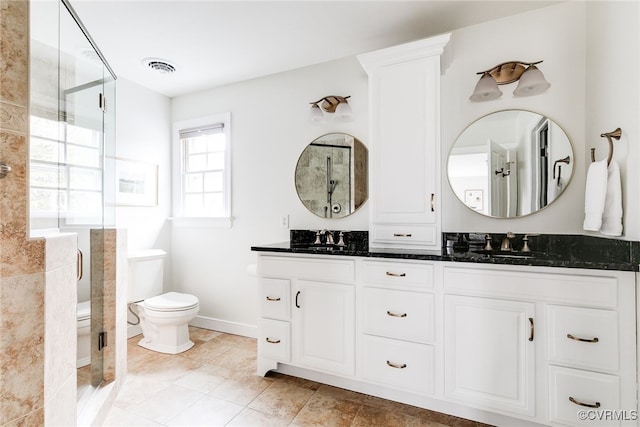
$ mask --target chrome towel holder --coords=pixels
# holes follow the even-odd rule
[[[613,150],[614,150],[612,138],[618,140],[619,140],[622,134],[621,128],[618,128],[613,131],[601,134],[600,137],[606,137],[608,141],[609,145],[609,151],[607,159],[607,165],[610,165],[613,155]],[[591,161],[595,163],[595,148],[591,148]]]

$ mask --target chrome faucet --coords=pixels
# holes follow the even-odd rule
[[[515,237],[515,235],[511,232],[507,232],[506,236],[502,241],[500,249],[502,251],[513,251],[510,238],[511,239]]]

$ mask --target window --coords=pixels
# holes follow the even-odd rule
[[[176,217],[183,218],[214,218],[228,220],[230,225],[231,210],[230,195],[230,165],[229,114],[220,115],[178,123],[174,125],[177,142],[174,149],[174,157],[179,163],[179,172],[174,176],[179,177],[179,182],[174,182],[174,212]]]
[[[30,145],[30,212],[32,218],[56,218],[60,216],[66,224],[98,224],[102,222],[102,185],[101,136],[99,131],[32,115],[30,121],[31,132]]]

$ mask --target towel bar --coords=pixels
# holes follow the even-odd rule
[[[613,143],[612,138],[619,140],[622,134],[621,128],[617,128],[617,129],[611,132],[604,133],[599,136],[606,137],[608,141],[609,145],[609,151],[607,159],[607,165],[609,165],[612,159],[613,155]],[[591,161],[595,163],[595,148],[591,148]]]

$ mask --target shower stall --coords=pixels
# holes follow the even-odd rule
[[[101,258],[104,249],[102,240],[91,235],[115,224],[114,192],[115,132],[115,105],[116,77],[68,1],[63,0],[47,2],[30,2],[31,49],[30,54],[30,102],[29,225],[32,237],[50,232],[77,233],[78,253],[77,301],[90,308],[90,328],[86,361],[80,361],[78,371],[78,400],[85,399],[103,380],[103,354],[101,347],[104,343],[101,271],[100,262],[91,262],[92,258]]]

